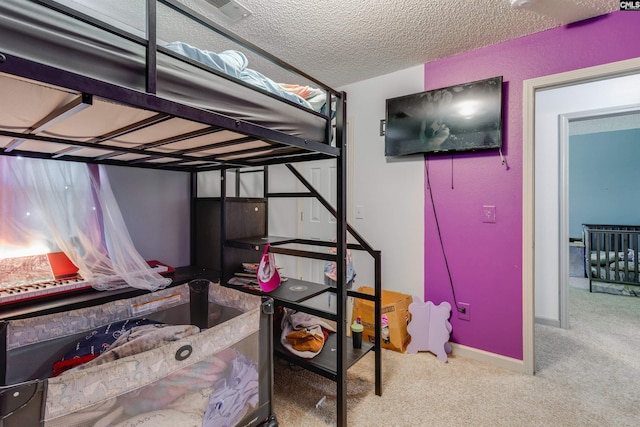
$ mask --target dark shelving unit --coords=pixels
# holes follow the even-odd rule
[[[279,357],[317,374],[334,381],[342,381],[338,374],[336,351],[337,345],[337,338],[336,334],[329,334],[322,351],[312,359],[304,359],[294,355],[283,347],[276,336],[274,340],[274,354]],[[348,339],[348,345],[346,351],[346,363],[348,367],[352,366],[369,352],[374,350],[373,344],[363,342],[361,349],[354,349]]]
[[[285,281],[274,291],[267,293],[262,292],[258,289],[250,287],[227,286],[241,289],[242,291],[258,295],[269,295],[274,301],[276,306],[281,306],[305,312],[328,320],[337,321],[337,297],[335,289],[322,284],[289,278]],[[297,365],[334,381],[338,381],[336,349],[337,339],[336,334],[329,334],[322,351],[311,360],[301,358],[291,353],[281,345],[279,335],[275,335],[273,343],[275,355]],[[346,357],[346,363],[349,368],[369,352],[375,350],[373,344],[364,342],[361,349],[354,349],[350,340],[347,340]]]
[[[346,298],[350,296],[373,301],[376,315],[376,336],[380,336],[381,298],[381,252],[373,250],[360,235],[346,223],[344,204],[338,203],[338,209],[334,209],[290,164],[286,165],[310,192],[306,193],[269,194],[268,185],[268,167],[263,168],[263,197],[238,197],[240,171],[235,169],[236,185],[235,196],[226,195],[227,169],[220,170],[221,196],[212,198],[198,198],[196,188],[194,200],[196,216],[195,223],[194,245],[197,249],[195,256],[198,260],[207,260],[212,266],[220,267],[221,284],[248,293],[272,298],[277,311],[279,307],[285,307],[336,322],[336,332],[329,334],[322,351],[311,359],[301,358],[284,348],[280,342],[279,323],[274,315],[274,326],[273,351],[275,356],[336,382],[337,392],[337,425],[346,425],[346,371],[369,352],[375,352],[375,393],[381,396],[381,347],[378,339],[375,343],[363,342],[361,349],[354,349],[346,328]],[[340,264],[339,259],[346,259],[346,249],[366,251],[374,258],[375,278],[375,291],[373,295],[346,289],[345,279],[339,280],[335,287],[289,277],[274,291],[265,294],[257,285],[240,285],[227,283],[235,274],[242,271],[242,262],[258,263],[268,242],[271,252],[289,256],[337,262],[338,277],[345,277],[346,262]],[[310,197],[317,197],[321,203],[336,219],[336,241],[341,243],[269,235],[268,224],[269,197]],[[301,249],[311,247],[337,247],[337,254]],[[346,244],[347,230],[358,243]],[[210,239],[214,229],[220,230],[215,239]],[[345,184],[343,180],[337,179],[338,183]]]

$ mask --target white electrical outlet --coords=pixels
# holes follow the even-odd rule
[[[496,207],[492,205],[483,205],[482,210],[482,222],[489,223],[495,223],[496,221]]]

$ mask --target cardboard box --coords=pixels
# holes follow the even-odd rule
[[[381,308],[383,322],[381,334],[382,338],[381,347],[404,353],[411,339],[407,331],[407,326],[411,319],[411,314],[409,311],[409,306],[413,300],[411,296],[406,294],[390,291],[382,291]],[[353,322],[359,315],[364,328],[363,335],[363,342],[375,343],[374,302],[366,300],[355,298],[353,306],[352,316]],[[359,287],[357,291],[373,295],[374,291],[372,287]],[[384,321],[385,317],[387,325],[385,327]]]

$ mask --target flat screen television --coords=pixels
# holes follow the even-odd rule
[[[394,98],[386,100],[385,156],[398,156],[422,153],[449,153],[502,148],[502,76],[486,79]]]

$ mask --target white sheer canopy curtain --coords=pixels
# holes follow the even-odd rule
[[[172,281],[152,270],[134,247],[117,203],[110,186],[106,171],[102,165],[89,165],[84,163],[28,158],[0,156],[0,196],[2,220],[0,226],[0,258],[62,251],[79,269],[81,276],[99,290],[115,289],[127,286],[150,290],[156,290],[167,286]]]

